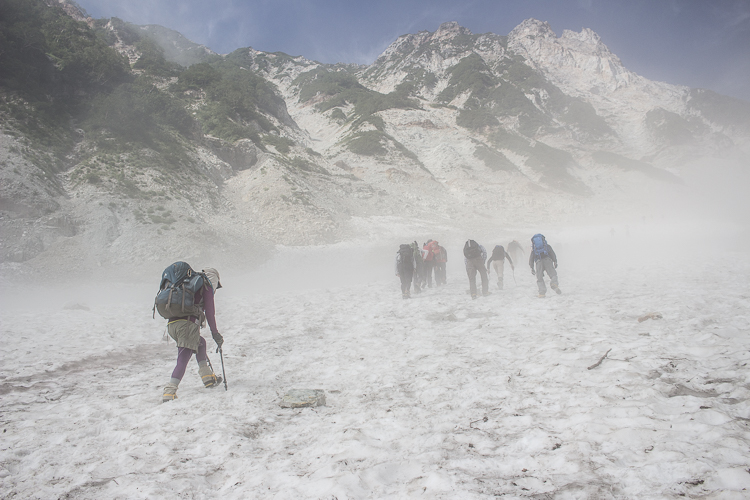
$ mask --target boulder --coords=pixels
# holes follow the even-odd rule
[[[310,407],[325,406],[326,402],[325,394],[323,390],[315,389],[292,389],[285,394],[281,403],[281,407],[286,408],[301,408]]]

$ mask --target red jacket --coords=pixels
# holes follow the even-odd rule
[[[422,260],[429,261],[437,261],[440,253],[439,246],[437,241],[432,241],[428,243],[422,248],[425,250],[424,255],[424,259]]]

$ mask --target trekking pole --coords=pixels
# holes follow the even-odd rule
[[[222,372],[224,381],[225,391],[228,391],[227,382],[223,358],[223,351],[221,347],[218,348],[219,351],[222,367]]]
[[[514,282],[517,286],[517,283],[514,272],[514,266],[512,269],[512,273],[514,280]]]

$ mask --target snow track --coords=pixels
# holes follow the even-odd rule
[[[132,300],[114,310],[88,304],[44,314],[6,304],[0,323],[5,346],[0,365],[0,425],[0,496],[4,498],[482,498],[498,496],[509,498],[749,498],[750,494],[750,326],[750,266],[746,254],[654,258],[608,270],[591,260],[564,260],[574,247],[559,250],[562,295],[537,300],[534,281],[523,262],[516,267],[517,286],[507,270],[505,291],[498,291],[491,279],[491,296],[470,300],[461,261],[449,261],[448,284],[402,301],[396,277],[356,286],[244,296],[227,286],[217,296],[218,324],[225,338],[225,360],[229,388],[203,389],[193,360],[173,402],[160,404],[161,390],[174,365],[176,348],[162,340],[163,322],[150,320],[151,288],[132,289]],[[292,388],[324,389],[328,406],[311,409],[283,409],[278,406],[285,391]],[[639,315],[658,310],[664,319],[637,322]],[[220,370],[219,356],[210,354],[216,371]],[[599,366],[587,370],[611,350]]]

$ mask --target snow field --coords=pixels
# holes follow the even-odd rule
[[[748,318],[750,307],[747,253],[673,253],[622,244],[622,253],[594,251],[584,256],[583,245],[548,238],[558,254],[562,295],[536,299],[536,286],[525,262],[517,263],[515,278],[506,264],[505,290],[498,290],[492,273],[489,296],[471,301],[459,248],[449,248],[448,285],[402,300],[392,266],[382,269],[382,278],[352,285],[243,294],[241,285],[222,272],[225,286],[217,295],[217,323],[226,340],[224,356],[229,388],[203,389],[193,360],[173,402],[161,404],[161,392],[177,359],[174,343],[162,340],[164,320],[151,320],[152,286],[142,285],[110,289],[70,287],[54,295],[52,312],[42,314],[22,291],[5,298],[0,324],[5,347],[0,364],[1,413],[0,496],[7,498],[488,498],[670,498],[674,497],[743,498],[750,496],[750,394]],[[312,409],[281,409],[281,396],[291,388],[325,389],[328,405]],[[209,331],[204,331],[214,369],[222,370]],[[638,316],[658,310],[664,319],[637,322]]]

